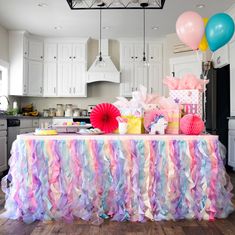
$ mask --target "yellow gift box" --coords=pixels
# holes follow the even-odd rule
[[[128,119],[128,125],[127,134],[141,134],[145,133],[144,124],[144,119],[143,117],[127,116],[122,116],[122,118],[124,118]],[[114,132],[117,133],[118,133],[118,129]]]

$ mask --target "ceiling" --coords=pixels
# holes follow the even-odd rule
[[[72,11],[65,0],[0,0],[0,24],[8,29],[15,30],[26,30],[34,34],[45,36],[72,36],[98,38],[99,32],[99,11],[95,10],[78,10]],[[146,10],[146,33],[147,37],[160,37],[175,32],[175,24],[177,17],[185,11],[191,10],[197,12],[203,17],[209,17],[213,14],[227,10],[234,2],[234,0],[166,0],[166,2],[163,10]],[[142,36],[142,10],[103,10],[103,26],[107,26],[111,28],[103,30],[103,37],[109,38],[140,37]],[[200,9],[195,6],[198,4],[205,4],[204,8]],[[44,3],[48,5],[44,7],[38,6],[39,3]],[[151,28],[158,25],[160,29],[154,30]],[[61,29],[57,30],[54,28],[61,25]]]

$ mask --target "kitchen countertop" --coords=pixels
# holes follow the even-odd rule
[[[51,117],[35,116],[29,116],[17,115],[19,116],[12,115],[0,114],[0,119],[40,119],[38,118],[43,119],[51,119],[56,118],[61,119],[65,119],[69,118],[67,119],[73,118],[71,119],[76,118],[89,119],[89,117],[88,116],[72,117]]]

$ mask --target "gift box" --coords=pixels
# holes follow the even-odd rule
[[[127,134],[143,134],[145,132],[144,127],[144,121],[143,117],[127,116],[122,116],[123,118],[127,118],[128,120],[128,127]]]
[[[202,117],[202,94],[199,90],[193,89],[195,90],[170,90],[170,97],[177,103],[181,105],[185,114],[197,114]]]
[[[166,111],[168,115],[168,125],[166,129],[166,134],[179,134],[180,132],[180,122],[181,114],[179,109],[174,109],[170,110],[166,110]]]

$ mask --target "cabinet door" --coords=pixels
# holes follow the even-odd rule
[[[28,94],[28,83],[29,67],[29,60],[25,58],[23,60],[23,78],[22,85],[23,93],[21,94],[26,95]],[[15,86],[19,87],[21,86],[17,86],[19,85],[15,83]]]
[[[42,89],[43,71],[43,63],[38,61],[33,61],[29,60],[29,64],[28,83],[28,95],[31,96],[42,96]]]
[[[43,42],[39,40],[29,39],[29,59],[38,61],[42,61],[43,59]]]
[[[58,96],[65,97],[67,96],[68,97],[72,95],[72,87],[71,83],[72,75],[72,63],[70,62],[62,62],[58,64]]]
[[[44,65],[44,72],[43,89],[43,95],[47,97],[55,97],[57,94],[57,63],[55,62],[45,62]]]
[[[134,49],[135,61],[138,62],[142,61],[143,59],[143,52],[144,48],[143,47],[143,43],[135,43],[134,45]],[[145,53],[146,51],[146,58],[148,58],[147,55],[148,57],[148,52],[147,54],[148,50],[147,45],[146,43]]]
[[[0,154],[0,172],[1,172],[7,169],[7,139],[4,135],[4,137],[0,137],[0,151],[1,149]]]
[[[25,36],[23,39],[23,48],[24,58],[28,58],[29,54],[29,41]]]
[[[58,46],[58,60],[60,61],[69,62],[67,61],[72,61],[72,56],[73,52],[72,48],[72,44],[68,43],[59,43]]]
[[[145,66],[139,62],[136,62],[134,68],[135,68],[134,83],[134,90],[138,90],[140,85],[142,85],[146,87],[148,86],[148,66]]]
[[[235,84],[235,40],[231,42],[229,46],[230,53],[230,116],[235,116]]]
[[[86,72],[85,63],[83,63],[73,62],[72,67],[72,95],[78,97],[85,97],[87,96],[86,91]]]
[[[186,74],[188,73],[193,74],[197,77],[199,78],[201,76],[202,72],[202,58],[197,58],[197,56],[191,55],[190,56],[178,57],[170,59],[170,64],[171,72],[174,76],[178,78],[182,77]]]
[[[121,46],[121,53],[120,57],[121,59],[121,63],[129,62],[133,62],[134,60],[134,48],[133,43],[129,43],[129,42],[127,43],[122,43]]]
[[[163,91],[162,70],[163,70],[162,65],[161,63],[150,63],[149,67],[148,82],[149,80],[148,89],[149,93],[156,93],[160,95],[163,95]]]
[[[85,44],[81,43],[75,43],[77,44],[73,44],[73,51],[72,53],[73,57],[73,61],[84,62],[86,61],[86,49]]]
[[[130,63],[125,62],[127,63],[122,64],[121,71],[121,78],[120,91],[120,95],[123,96],[128,97],[132,97],[132,91],[134,91],[134,71],[135,67],[133,62],[128,62]]]
[[[157,62],[162,63],[162,57],[163,51],[162,51],[163,49],[162,44],[156,43],[149,43],[148,50],[148,58],[150,63],[153,62]]]
[[[229,144],[228,159],[228,165],[233,167],[234,169],[235,167],[235,131],[229,131]]]
[[[52,62],[57,60],[57,43],[52,43],[46,42],[44,48],[45,48],[44,51],[44,60],[47,62]]]

